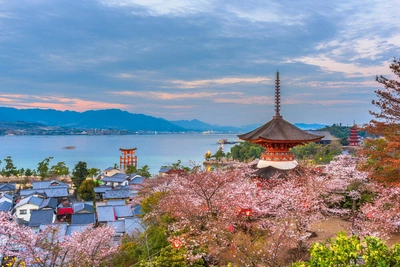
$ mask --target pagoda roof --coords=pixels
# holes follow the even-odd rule
[[[325,136],[315,135],[310,133],[302,130],[288,122],[283,119],[282,116],[274,116],[272,120],[254,130],[244,134],[238,135],[240,139],[251,142],[269,141],[279,143],[285,143],[287,142],[292,143],[313,142],[318,141]]]

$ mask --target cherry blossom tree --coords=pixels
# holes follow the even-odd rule
[[[109,226],[93,228],[89,227],[85,228],[82,232],[75,232],[70,236],[65,236],[60,230],[60,225],[52,225],[48,226],[42,231],[35,235],[31,229],[25,226],[18,225],[12,216],[8,213],[0,212],[0,255],[14,257],[28,265],[48,267],[57,266],[99,266],[114,253],[118,250],[118,244],[113,240],[114,230]]]

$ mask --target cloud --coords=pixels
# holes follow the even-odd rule
[[[192,105],[177,105],[175,106],[163,106],[163,108],[170,109],[189,109],[195,107]]]
[[[107,109],[114,108],[125,109],[129,107],[128,105],[113,103],[109,103],[97,101],[91,101],[75,98],[69,98],[57,96],[50,96],[46,97],[35,95],[11,94],[0,94],[0,105],[12,106],[16,108],[41,108],[45,109],[68,110],[82,111],[91,110]]]
[[[345,73],[349,77],[366,77],[375,76],[381,73],[387,72],[387,63],[382,61],[379,65],[370,67],[366,67],[362,65],[349,62],[350,61],[344,62],[340,62],[328,57],[321,55],[317,55],[313,57],[307,56],[309,57],[301,57],[296,59],[292,59],[291,61],[304,63],[304,64],[316,66],[320,68],[325,72],[332,72]]]
[[[274,103],[274,99],[273,97],[261,96],[242,96],[244,97],[236,98],[217,98],[213,99],[213,102],[220,103],[236,104],[245,105],[261,105],[272,104]]]
[[[147,10],[148,14],[155,16],[160,15],[179,16],[183,16],[210,11],[211,7],[210,1],[202,0],[191,1],[185,0],[174,0],[170,1],[160,0],[100,0],[98,1],[104,5],[115,7],[119,7],[135,9],[131,12],[137,15],[144,14],[138,11],[140,10],[134,10],[141,8]]]
[[[169,81],[175,86],[173,87],[182,88],[196,88],[203,87],[216,86],[236,84],[265,84],[271,82],[271,79],[264,77],[252,77],[248,78],[242,77],[225,77],[227,78],[212,79],[194,80],[190,81],[178,80],[173,80]]]
[[[213,97],[224,95],[239,95],[242,93],[234,92],[206,92],[184,93],[168,93],[156,91],[139,92],[129,91],[121,91],[117,92],[110,92],[110,94],[115,95],[123,96],[138,97],[150,99],[161,100],[165,100],[188,99],[209,99]]]

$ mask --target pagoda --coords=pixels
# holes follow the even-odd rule
[[[269,122],[254,130],[244,134],[238,135],[239,139],[260,145],[265,148],[265,153],[262,154],[260,160],[257,165],[257,169],[271,168],[279,170],[289,170],[295,168],[297,165],[294,155],[290,151],[291,148],[298,145],[311,142],[315,142],[320,140],[325,136],[320,136],[309,133],[300,129],[288,122],[284,120],[280,114],[280,88],[279,71],[276,75],[275,98],[275,114]]]
[[[121,153],[122,151],[122,156],[120,156],[120,169],[122,172],[126,172],[126,168],[131,165],[136,167],[137,165],[137,156],[134,156],[135,152],[137,148],[120,148]]]
[[[358,134],[358,128],[356,124],[354,124],[352,128],[350,130],[350,134],[348,138],[349,144],[351,146],[359,146],[360,140],[360,136]]]

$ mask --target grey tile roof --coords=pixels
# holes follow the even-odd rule
[[[109,186],[101,186],[99,187],[94,187],[95,194],[96,193],[104,193],[108,190],[112,190],[113,189]]]
[[[74,213],[90,213],[94,212],[94,206],[87,203],[79,202],[74,204]]]
[[[58,202],[57,199],[53,198],[47,198],[46,200],[45,198],[39,207],[39,210],[45,208],[47,208],[56,209],[57,207]]]
[[[16,184],[14,183],[3,183],[5,184],[0,184],[0,191],[12,191],[16,189]]]
[[[58,238],[57,239],[61,242],[63,241],[66,234],[67,229],[68,225],[68,223],[64,222],[59,222],[61,223],[45,224],[41,224],[39,227],[39,228],[41,231],[45,230],[46,227],[52,227],[56,229],[57,229]]]
[[[97,214],[98,222],[102,222],[113,221],[115,220],[115,212],[113,206],[97,206]]]
[[[108,182],[117,183],[117,182],[121,183],[125,181],[129,176],[123,173],[117,173],[109,177],[107,176],[100,180],[103,182]]]
[[[103,196],[104,199],[120,199],[129,198],[130,196],[130,190],[125,189],[122,189],[118,190],[109,190],[104,193]]]
[[[328,131],[311,130],[308,130],[306,131],[312,134],[323,136],[325,136],[319,141],[331,141],[338,140],[340,139],[334,136]]]
[[[130,207],[131,206],[123,205],[116,205],[118,206],[114,206],[115,216],[116,214],[117,219],[127,217],[132,217],[133,215],[133,213]]]
[[[105,171],[110,171],[114,169],[113,167],[109,167],[104,170]]]
[[[126,204],[125,200],[107,200],[106,203],[106,205],[112,205],[110,206],[120,205],[124,205]]]
[[[42,210],[32,210],[30,220],[28,226],[31,227],[38,227],[43,224],[52,224],[55,217],[54,216],[54,210],[50,209],[46,209]]]
[[[2,195],[2,198],[6,198],[10,200],[13,200],[13,196],[9,194],[5,193]]]
[[[143,184],[143,182],[145,178],[140,176],[133,178],[130,182],[129,180],[129,184],[132,185],[139,185]]]
[[[0,205],[0,211],[9,212],[11,210],[12,204],[11,202],[5,201],[3,202],[1,202]]]
[[[123,220],[119,220],[115,221],[107,222],[107,225],[113,228],[114,228],[115,233],[125,233],[125,221]]]
[[[21,190],[20,193],[21,196],[26,196],[34,194],[44,194],[48,197],[57,197],[55,198],[63,197],[67,197],[68,195],[68,188],[64,187],[52,187],[54,188],[35,189],[29,189]]]
[[[72,224],[67,226],[66,235],[71,236],[73,232],[81,232],[87,227],[92,227],[92,225],[90,224],[73,225],[72,225]]]
[[[69,185],[65,183],[59,181],[53,180],[49,181],[45,181],[35,182],[32,183],[32,188],[35,189],[51,188],[54,187],[65,187],[69,188]]]
[[[125,220],[124,218],[125,226],[125,233],[129,234],[130,235],[134,233],[140,233],[144,231],[145,230],[142,223],[141,224],[141,220],[137,218],[126,218]]]
[[[75,225],[78,224],[95,224],[95,214],[93,213],[77,213],[79,214],[74,213],[76,214],[72,214],[71,219],[71,224]]]
[[[42,204],[43,200],[43,199],[33,196],[29,196],[29,197],[22,199],[15,205],[15,209],[16,208],[29,203],[32,204],[39,206]]]

